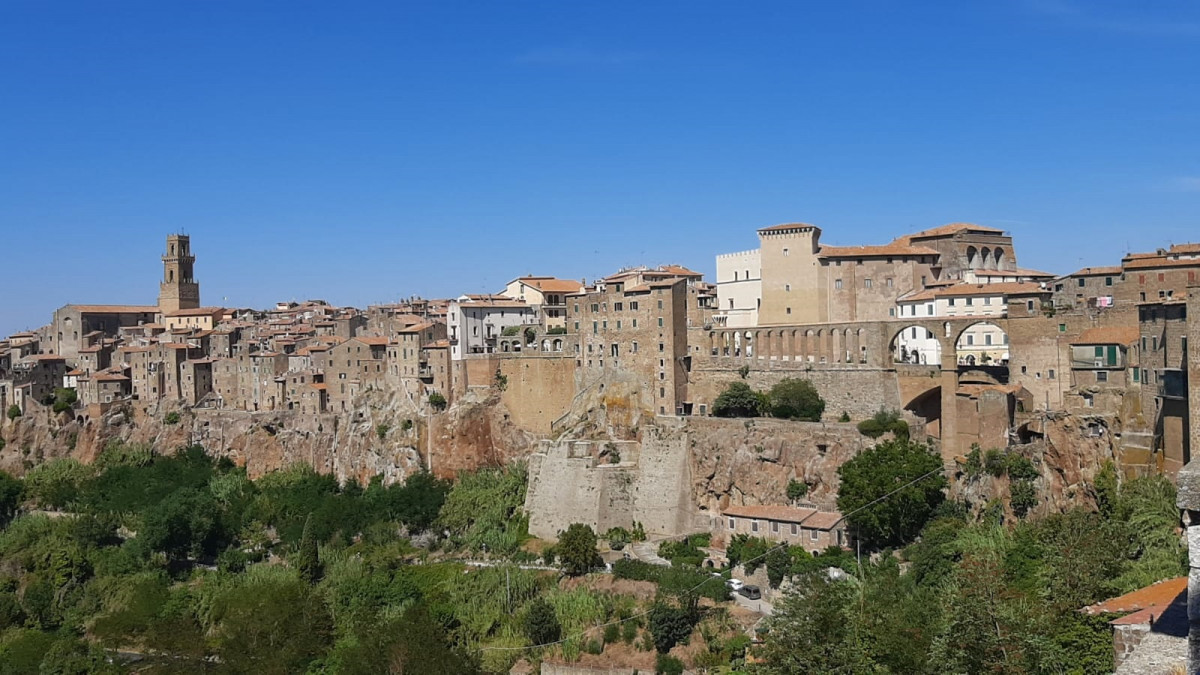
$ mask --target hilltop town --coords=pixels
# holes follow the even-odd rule
[[[260,309],[204,305],[190,236],[167,235],[156,305],[69,304],[55,310],[47,326],[0,340],[0,409],[4,410],[0,467],[18,476],[52,457],[94,461],[111,442],[202,446],[212,456],[228,458],[254,478],[301,462],[345,482],[400,482],[425,470],[440,478],[520,460],[529,468],[524,505],[530,534],[552,542],[576,522],[599,533],[636,530],[657,539],[707,533],[709,564],[728,564],[725,547],[739,536],[761,537],[819,552],[857,543],[838,509],[839,467],[892,434],[869,432],[871,420],[903,421],[905,437],[927,441],[939,455],[954,498],[978,510],[996,504],[1008,515],[1056,514],[1101,501],[1095,486],[1108,465],[1123,479],[1181,475],[1200,436],[1200,416],[1191,412],[1200,395],[1200,355],[1187,344],[1200,344],[1200,244],[1179,244],[1124,256],[1117,265],[1087,267],[1063,276],[1021,267],[1013,236],[994,228],[959,222],[896,236],[891,242],[834,246],[814,224],[790,223],[759,228],[757,249],[717,255],[714,281],[681,264],[628,268],[593,281],[524,275],[491,293],[437,299],[411,298],[365,308],[337,307],[316,299]],[[825,406],[817,421],[723,416],[720,396],[742,385],[762,392],[794,379],[812,383]],[[979,458],[987,451],[1028,458],[1027,504],[996,500],[1019,481],[979,479]]]

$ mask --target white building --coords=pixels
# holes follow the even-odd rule
[[[761,264],[760,249],[718,255],[716,259],[716,273],[718,304],[718,317],[724,317],[724,325],[731,327],[752,327],[758,325],[758,313],[762,295]]]
[[[967,365],[1008,362],[1009,356],[1009,337],[998,325],[986,321],[987,317],[1003,318],[1007,316],[1009,299],[1013,296],[1028,297],[1035,307],[1051,293],[1039,283],[1019,282],[999,282],[995,283],[961,283],[943,287],[926,289],[905,295],[898,299],[895,315],[898,321],[943,318],[979,317],[984,320],[967,328],[961,335],[955,347],[958,362]],[[901,331],[892,346],[894,361],[899,362],[934,365],[941,364],[941,347],[934,334],[924,327],[912,326]]]
[[[461,360],[468,354],[487,354],[496,352],[497,340],[507,328],[540,325],[540,316],[538,310],[527,303],[502,296],[481,295],[464,295],[451,302],[447,310],[447,327],[452,360]]]

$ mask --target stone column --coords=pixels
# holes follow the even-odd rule
[[[957,361],[955,351],[950,349],[949,353],[943,352],[941,367],[941,416],[940,420],[941,442],[941,452],[944,463],[948,465],[952,463],[955,456],[959,453],[957,433],[957,388],[958,384]]]

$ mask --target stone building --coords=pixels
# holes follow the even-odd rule
[[[200,297],[199,284],[195,281],[193,269],[195,258],[190,249],[190,237],[182,234],[174,234],[167,237],[167,247],[162,259],[164,266],[164,275],[160,285],[158,304],[159,311],[166,315],[181,310],[200,308]]]
[[[895,315],[897,298],[937,284],[985,276],[1001,273],[1000,279],[1021,277],[1011,238],[1001,230],[963,223],[956,223],[900,237],[885,245],[843,247],[820,244],[821,229],[810,224],[792,223],[759,229],[760,249],[718,257],[718,310],[723,314],[726,326],[731,318],[740,325],[746,325],[756,309],[758,326],[882,320]],[[756,288],[761,294],[752,298]],[[1034,271],[1029,275],[1045,276]]]
[[[452,359],[458,361],[470,355],[490,354],[497,351],[498,341],[506,329],[520,330],[527,326],[538,326],[541,322],[538,310],[530,304],[503,296],[464,295],[450,303],[448,310],[447,327]]]
[[[1153,443],[1152,448],[1159,460],[1157,469],[1174,476],[1190,459],[1191,441],[1189,429],[1192,417],[1190,409],[1188,360],[1189,356],[1189,295],[1172,296],[1173,298],[1139,304],[1139,330],[1135,335],[1140,339],[1140,382],[1142,415],[1152,422]],[[1200,288],[1185,289],[1185,294],[1196,294]]]
[[[621,371],[640,375],[643,404],[658,414],[692,414],[692,406],[688,394],[688,374],[691,364],[688,340],[688,285],[684,277],[633,285],[623,279],[607,280],[594,289],[568,297],[569,312],[567,329],[581,381],[585,387],[602,380],[609,374]]]
[[[727,542],[735,535],[744,534],[794,546],[800,546],[814,554],[821,552],[830,546],[852,548],[854,544],[842,515],[838,512],[822,511],[814,507],[796,507],[780,505],[762,505],[758,506],[729,506],[724,509],[719,520],[713,522],[718,525],[714,536]]]
[[[566,319],[566,296],[580,292],[585,284],[578,281],[559,279],[548,276],[525,276],[510,281],[501,295],[524,302],[534,307],[541,314],[545,328],[564,328]]]
[[[226,315],[227,309],[219,307],[199,307],[162,313],[162,323],[168,332],[180,329],[187,329],[195,331],[210,331],[217,327]]]

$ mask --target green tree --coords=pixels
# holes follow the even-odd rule
[[[913,540],[945,498],[943,491],[947,485],[940,457],[927,446],[904,439],[892,439],[862,452],[841,466],[838,471],[841,480],[837,504],[858,537],[871,546],[898,546]]]
[[[773,386],[768,395],[768,400],[771,414],[775,417],[787,419],[796,419],[815,422],[820,420],[825,408],[825,402],[810,381],[802,379],[786,378]]]
[[[22,416],[22,412],[20,407],[16,404],[11,404],[7,410],[7,416],[10,421]]]
[[[786,494],[789,501],[794,502],[804,497],[808,491],[808,487],[807,483],[793,479],[790,479],[786,489]]]
[[[661,653],[667,653],[676,645],[688,639],[695,625],[695,616],[687,608],[674,606],[665,602],[658,601],[651,608],[648,615],[648,625],[656,650]]]
[[[443,411],[447,406],[447,401],[445,397],[438,392],[432,392],[428,398],[428,402],[435,411]]]
[[[20,504],[23,491],[23,483],[4,471],[0,470],[0,528],[5,527],[15,515]]]
[[[806,575],[776,604],[774,613],[768,620],[768,632],[761,652],[762,662],[759,667],[762,673],[773,675],[800,673],[872,673],[882,670],[869,658],[864,639],[852,614],[856,593],[853,584],[843,581],[832,581],[819,572]]]
[[[760,415],[764,408],[764,397],[752,389],[746,382],[732,382],[726,388],[714,401],[712,407],[712,415],[720,417],[754,417]]]
[[[778,588],[780,584],[788,573],[792,564],[791,556],[786,548],[780,547],[775,547],[769,551],[766,557],[766,563],[769,585],[773,588]]]
[[[600,558],[597,551],[597,538],[591,527],[580,523],[572,523],[561,536],[555,549],[566,573],[573,576],[585,574],[600,564]]]
[[[312,530],[312,518],[311,513],[306,520],[297,553],[297,562],[296,567],[301,579],[310,584],[314,584],[320,577],[320,564],[318,556],[318,544]]]
[[[561,626],[555,613],[553,606],[542,597],[538,597],[528,605],[524,623],[525,634],[533,645],[542,645],[555,642],[561,637]]]
[[[162,500],[157,507],[149,508],[143,516],[141,526],[138,531],[138,539],[151,550],[163,552],[173,558],[184,558],[189,556],[214,555],[227,543],[227,534],[218,508],[210,493],[193,488],[185,488],[173,492]]]

